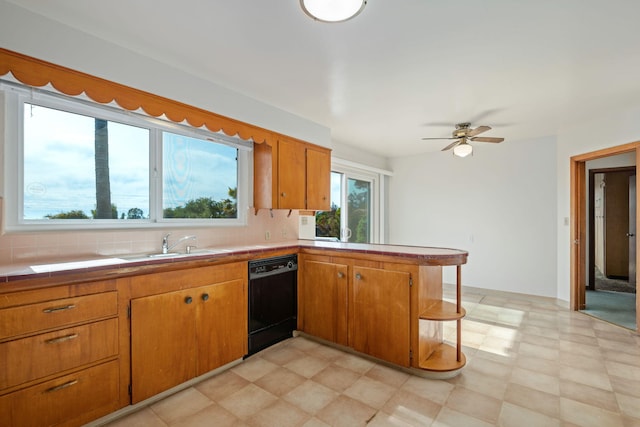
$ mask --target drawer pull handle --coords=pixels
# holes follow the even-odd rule
[[[76,333],[72,334],[60,337],[49,339],[44,342],[47,344],[53,344],[71,340],[77,338],[79,334]]]
[[[44,313],[53,313],[61,311],[69,310],[75,308],[75,305],[73,304],[69,304],[69,305],[57,307],[50,308],[44,309],[43,310]]]
[[[58,391],[69,387],[74,385],[78,383],[78,380],[72,380],[68,382],[57,386],[52,387],[44,391],[47,393]]]

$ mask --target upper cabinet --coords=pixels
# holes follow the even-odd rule
[[[325,148],[293,139],[281,137],[274,146],[270,146],[265,143],[254,145],[254,208],[316,210],[330,210],[330,181],[331,161],[330,150]]]

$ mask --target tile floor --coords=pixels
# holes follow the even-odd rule
[[[408,374],[300,337],[290,339],[253,356],[229,370],[111,423],[108,427],[135,426],[306,426],[432,426],[436,427],[513,426],[567,426],[622,427],[640,426],[640,337],[634,332],[567,309],[550,299],[466,288],[463,300],[468,315],[463,322],[463,342],[468,364],[457,377],[446,380],[431,380]],[[445,327],[445,338],[455,337],[455,321]]]

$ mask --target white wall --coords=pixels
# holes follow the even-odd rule
[[[394,174],[390,179],[389,192],[389,243],[451,247],[469,250],[468,264],[463,267],[463,285],[476,287],[555,297],[556,293],[556,138],[549,137],[527,141],[507,141],[499,145],[477,144],[473,156],[462,159],[440,151],[419,156],[391,159],[390,164]],[[445,268],[445,282],[455,282],[455,269]]]
[[[87,34],[78,31],[42,16],[30,12],[5,1],[0,0],[0,47],[11,50],[149,92],[205,109],[213,112],[320,145],[331,147],[330,130],[326,127],[248,97],[182,71],[177,66],[161,63]]]
[[[557,192],[558,224],[563,223],[564,219],[570,216],[570,158],[573,156],[632,142],[640,141],[640,105],[623,107],[616,111],[604,111],[597,117],[587,119],[559,131],[557,141]],[[570,230],[568,226],[559,226],[557,237],[558,269],[557,276],[557,298],[568,301],[570,296]]]

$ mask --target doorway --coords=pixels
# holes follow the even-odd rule
[[[635,285],[637,274],[635,267],[637,259],[637,241],[633,227],[637,221],[637,209],[638,201],[634,194],[638,179],[634,168],[615,168],[619,170],[600,171],[595,168],[592,174],[587,163],[627,153],[637,165],[640,154],[640,142],[620,146],[572,157],[571,164],[571,309],[589,311],[589,304],[586,293],[596,291],[598,269],[612,280],[624,280]],[[617,200],[624,207],[616,212],[612,209],[609,214],[610,230],[606,230],[604,218],[600,221],[601,230],[597,229],[599,220],[597,213],[605,217],[606,201],[602,198],[607,194],[602,192],[598,202],[595,190],[606,188],[608,180],[610,184],[609,198]],[[630,318],[623,326],[637,330],[639,306],[640,302],[635,294],[628,293],[625,304],[633,311]],[[614,314],[620,314],[623,304],[616,300],[607,303]],[[607,263],[605,254],[608,250],[611,263]],[[606,249],[608,241],[614,245]],[[613,202],[610,207],[616,207]],[[607,176],[608,171],[613,174]]]

